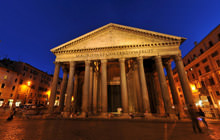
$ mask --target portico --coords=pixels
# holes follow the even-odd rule
[[[170,84],[172,89],[172,95],[169,94],[168,87],[164,71],[164,67],[166,63],[175,60],[178,71],[183,82],[182,86],[185,92],[187,104],[193,104],[192,94],[188,86],[187,79],[184,69],[182,67],[181,51],[179,49],[180,44],[185,40],[185,38],[159,33],[141,29],[125,26],[111,23],[104,26],[61,45],[50,50],[56,55],[54,77],[53,81],[49,107],[49,111],[53,113],[53,106],[55,98],[56,89],[56,85],[58,81],[59,70],[61,66],[63,70],[63,80],[61,90],[62,97],[60,103],[60,111],[64,111],[65,117],[69,117],[70,113],[81,112],[81,116],[84,117],[91,115],[107,116],[113,110],[117,107],[122,109],[122,115],[127,115],[130,113],[145,113],[146,117],[151,116],[152,113],[163,113],[169,116],[175,113],[172,107],[172,99],[175,107],[176,106],[180,112],[181,108],[177,93],[175,93],[175,86],[172,80],[172,73],[169,77]],[[66,94],[65,107],[64,106],[64,94]],[[161,104],[158,99],[162,99],[163,103]],[[75,99],[72,101],[72,95]],[[115,103],[116,105],[111,105]]]

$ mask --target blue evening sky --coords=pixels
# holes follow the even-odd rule
[[[194,46],[194,41],[200,41],[213,29],[220,23],[220,0],[0,0],[0,59],[7,57],[13,60],[22,61],[27,63],[43,71],[53,74],[55,56],[50,51],[50,49],[86,33],[109,23],[115,23],[139,28],[184,37],[188,39],[180,46],[183,56],[187,54]]]

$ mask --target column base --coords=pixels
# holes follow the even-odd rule
[[[64,118],[70,118],[71,113],[69,112],[63,112],[61,113],[63,117]]]
[[[169,114],[169,118],[172,120],[178,120],[178,116],[177,118],[176,114]]]
[[[153,117],[152,113],[144,113],[144,118],[148,119],[152,119]]]

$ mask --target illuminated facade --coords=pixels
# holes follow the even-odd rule
[[[13,102],[17,107],[20,104],[47,104],[49,97],[51,89],[52,88],[50,88],[53,76],[41,71],[38,69],[28,64],[21,62],[12,61],[8,59],[4,59],[0,61],[1,79],[0,83],[1,87],[0,90],[0,94],[1,106],[12,106]],[[57,96],[56,98],[59,100],[59,85],[58,87]],[[60,103],[56,101],[57,106]]]
[[[61,92],[60,111],[64,111],[64,117],[70,117],[70,113],[81,112],[81,117],[85,117],[88,115],[93,115],[106,117],[109,113],[113,114],[119,110],[122,110],[122,116],[126,116],[130,113],[143,114],[147,117],[152,117],[153,114],[166,114],[169,116],[174,116],[174,112],[163,68],[166,66],[167,70],[171,75],[169,80],[173,81],[172,72],[170,63],[174,60],[178,68],[178,71],[180,78],[183,82],[181,84],[184,90],[184,95],[188,103],[193,105],[192,94],[189,86],[187,82],[187,77],[183,69],[184,67],[181,57],[181,52],[179,49],[180,44],[185,40],[185,38],[145,30],[116,24],[111,23],[104,26],[61,45],[50,50],[56,55],[55,68],[50,99],[49,110],[52,114],[53,110],[58,77],[60,68],[62,66],[63,74],[63,80],[61,86]],[[177,109],[178,112],[181,112],[178,95],[173,89],[172,92],[173,103]],[[174,82],[171,82],[171,89],[175,88]],[[66,93],[65,108],[64,105],[64,96]]]
[[[194,100],[197,106],[201,106],[207,113],[207,116],[211,116],[211,112],[213,112],[214,108],[219,108],[220,106],[220,25],[213,30],[199,43],[197,44],[195,41],[195,46],[183,59],[183,60],[189,81],[192,89]],[[180,81],[176,72],[176,70],[174,70],[175,83],[177,87],[182,103],[185,104],[183,97],[182,89],[180,85]],[[217,113],[214,111],[214,115],[215,114]]]

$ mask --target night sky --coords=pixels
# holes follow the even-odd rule
[[[187,54],[194,46],[194,41],[200,42],[206,35],[220,23],[220,0],[77,0],[0,0],[0,59],[5,58],[9,58],[13,60],[25,62],[37,68],[50,74],[53,74],[55,57],[49,50],[77,37],[109,23],[115,23],[139,28],[187,38],[187,40],[180,46],[183,56]]]

